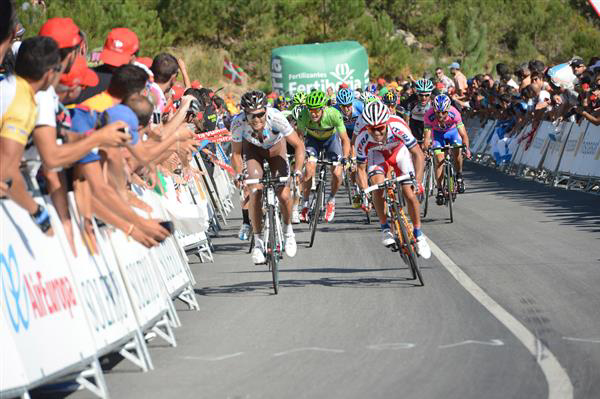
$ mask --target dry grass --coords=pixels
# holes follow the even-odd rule
[[[263,86],[263,82],[257,82],[250,79],[245,79],[242,85],[237,85],[226,78],[223,74],[223,65],[224,59],[227,54],[226,50],[209,48],[198,45],[191,45],[172,48],[168,49],[167,51],[184,60],[191,80],[198,80],[203,86],[211,88],[215,90],[222,87],[224,88],[219,94],[222,98],[226,93],[231,93],[235,99],[239,99],[244,92],[251,88],[257,88]]]

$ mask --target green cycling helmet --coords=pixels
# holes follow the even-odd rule
[[[306,106],[310,109],[322,108],[327,105],[328,97],[325,92],[319,90],[315,90],[308,95],[306,99]]]
[[[418,93],[430,93],[433,91],[434,87],[432,82],[428,79],[419,79],[419,80],[415,82],[415,87]]]
[[[301,91],[299,91],[295,93],[293,97],[293,104],[296,106],[301,105],[305,105],[307,96],[305,92]]]

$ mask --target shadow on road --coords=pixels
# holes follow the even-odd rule
[[[464,172],[468,184],[466,195],[477,193],[489,193],[503,197],[543,212],[558,223],[573,226],[583,231],[594,232],[600,232],[600,198],[596,195],[550,187],[545,185],[507,175],[496,170],[473,163],[469,163]]]

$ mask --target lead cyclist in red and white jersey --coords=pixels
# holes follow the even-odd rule
[[[406,123],[402,118],[395,116],[390,116],[388,107],[379,101],[366,104],[362,114],[362,119],[366,125],[358,132],[356,143],[356,150],[358,167],[357,182],[361,190],[365,190],[368,185],[368,177],[373,185],[383,182],[388,174],[394,169],[397,176],[414,173],[417,183],[422,181],[424,162],[424,155]],[[421,230],[419,202],[416,196],[411,183],[402,184],[402,190],[414,228],[414,235],[417,241],[417,253],[427,260],[431,255],[431,251],[425,236]],[[394,239],[389,226],[384,208],[383,190],[379,189],[373,192],[373,199],[382,230],[382,243],[386,246],[394,245]],[[422,184],[418,183],[419,191],[423,191]]]

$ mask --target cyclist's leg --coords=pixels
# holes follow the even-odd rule
[[[250,217],[254,234],[257,235],[261,233],[262,229],[262,221],[263,217],[262,210],[262,196],[263,188],[261,184],[248,185],[249,197],[249,209]],[[263,177],[263,169],[262,167],[265,154],[265,150],[245,141],[243,143],[243,153],[245,154],[247,162],[247,169],[248,179],[259,179]]]
[[[343,156],[341,144],[340,139],[337,133],[325,141],[323,145],[325,149],[326,153],[326,157],[331,161],[340,161]],[[328,202],[334,200],[336,194],[342,182],[342,168],[341,164],[331,168],[332,179],[331,182],[331,189],[329,197]]]
[[[379,151],[370,151],[368,155],[368,164],[367,171],[369,178],[369,184],[373,185],[378,184],[384,181],[388,168],[384,158]],[[387,225],[387,218],[384,207],[384,195],[383,190],[376,190],[372,192],[372,197],[375,209],[382,227]]]
[[[451,145],[458,146],[462,145],[462,140],[459,134],[457,129],[453,129],[448,131],[444,136],[446,143]],[[462,152],[460,149],[453,149],[454,157],[454,164],[457,174],[460,175],[462,174],[463,161]]]
[[[432,147],[434,150],[434,154],[435,164],[434,162],[435,169],[435,173],[436,181],[438,189],[440,189],[442,185],[443,169],[443,164],[444,154],[442,151],[436,150],[444,146],[443,134],[433,131],[433,140]]]
[[[282,177],[289,176],[289,167],[286,150],[285,140],[282,140],[269,149],[269,156],[268,161],[272,176],[277,177]],[[280,208],[282,216],[282,220],[285,225],[291,225],[291,221],[292,199],[290,193],[290,189],[288,184],[283,184],[277,188],[277,193],[280,203]]]
[[[305,204],[309,201],[310,194],[312,183],[312,178],[314,177],[316,169],[316,162],[319,155],[319,151],[321,147],[319,141],[311,136],[306,136],[305,141],[305,146],[307,157],[306,168],[304,177],[303,190],[303,197]]]

